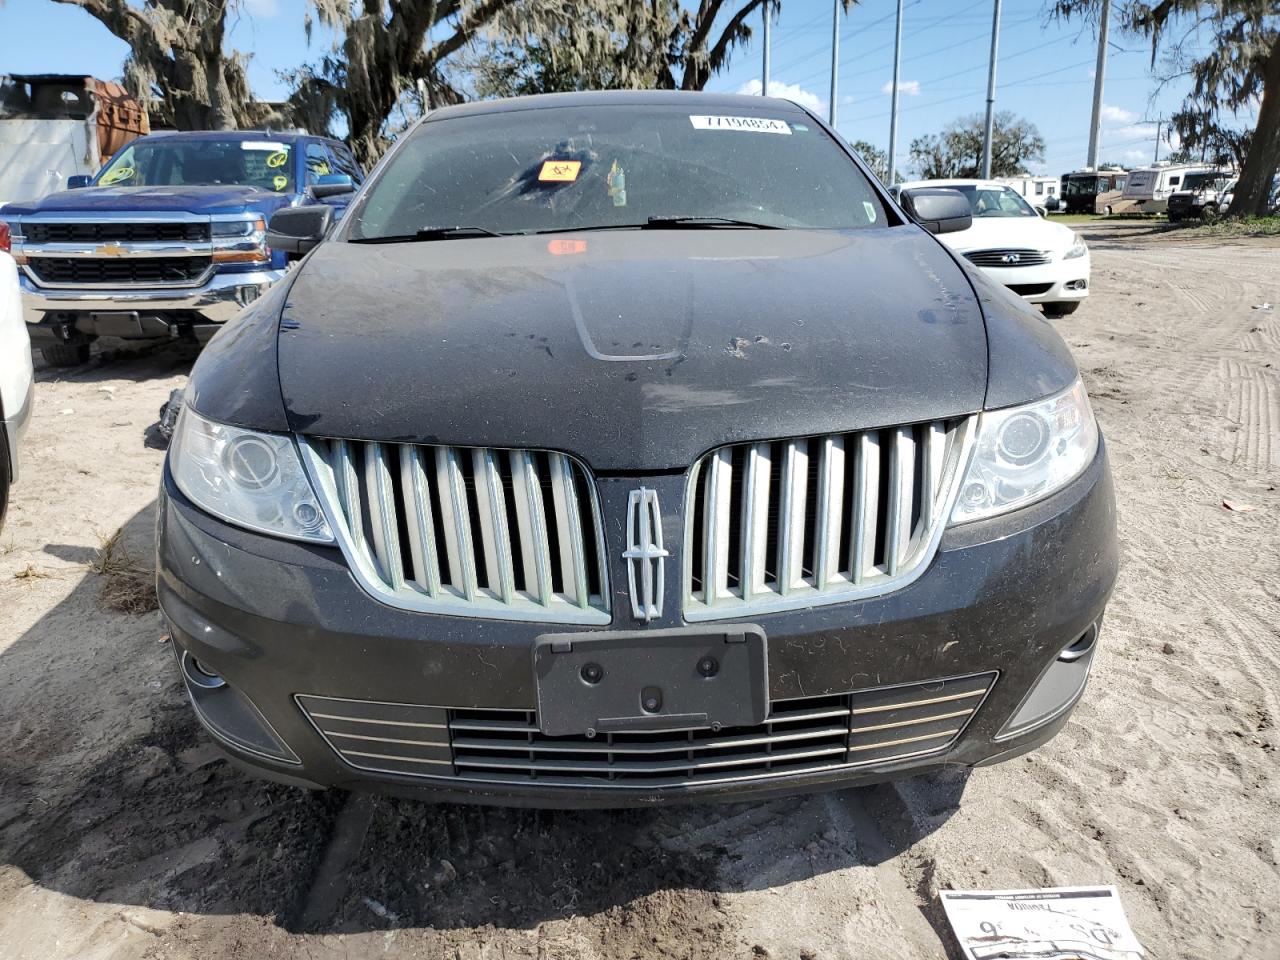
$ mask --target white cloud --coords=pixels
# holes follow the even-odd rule
[[[1127,164],[1141,164],[1149,161],[1152,155],[1150,151],[1138,149],[1132,149],[1122,152],[1121,159]]]
[[[919,81],[911,80],[909,81],[899,81],[899,91],[900,95],[909,96],[917,96],[920,92],[920,85]],[[882,87],[881,92],[886,95],[892,95],[893,87],[892,81],[888,81]]]
[[[821,113],[824,102],[814,93],[798,85],[785,83],[771,79],[769,85],[769,96],[790,100],[816,113]],[[757,78],[744,83],[736,89],[734,93],[758,96],[762,93],[762,82]]]
[[[1129,124],[1138,119],[1137,114],[1120,107],[1107,104],[1103,104],[1101,111],[1101,119],[1103,123]]]

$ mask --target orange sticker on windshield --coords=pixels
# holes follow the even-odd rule
[[[538,178],[542,182],[573,182],[577,179],[582,165],[581,161],[573,160],[546,160],[542,166]]]

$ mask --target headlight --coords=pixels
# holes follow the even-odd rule
[[[266,534],[302,540],[332,542],[333,534],[301,464],[292,437],[252,431],[212,422],[184,406],[170,447],[169,464],[177,486],[193,503],[227,522]]]
[[[1086,255],[1088,251],[1084,241],[1078,234],[1072,233],[1073,244],[1064,255],[1063,259],[1073,259],[1082,257]]]
[[[1094,458],[1098,444],[1098,428],[1082,384],[1078,378],[1068,390],[1033,404],[981,413],[973,454],[950,520],[953,524],[982,519],[1022,507],[1046,497],[1080,475]]]

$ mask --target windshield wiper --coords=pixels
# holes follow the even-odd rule
[[[786,228],[775,225],[756,222],[746,220],[711,216],[650,216],[642,229],[711,229],[725,227],[771,230]]]
[[[361,243],[382,243],[415,242],[483,237],[497,237],[510,235],[500,233],[478,226],[452,226],[448,227],[424,227],[411,234],[356,238],[352,238],[350,242]]]

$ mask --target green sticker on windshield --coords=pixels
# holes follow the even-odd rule
[[[277,191],[282,191],[286,189],[288,182],[287,176],[278,174],[274,176],[273,181],[274,189]]]
[[[135,171],[132,167],[121,167],[109,173],[99,181],[99,185],[108,185],[133,178]]]

